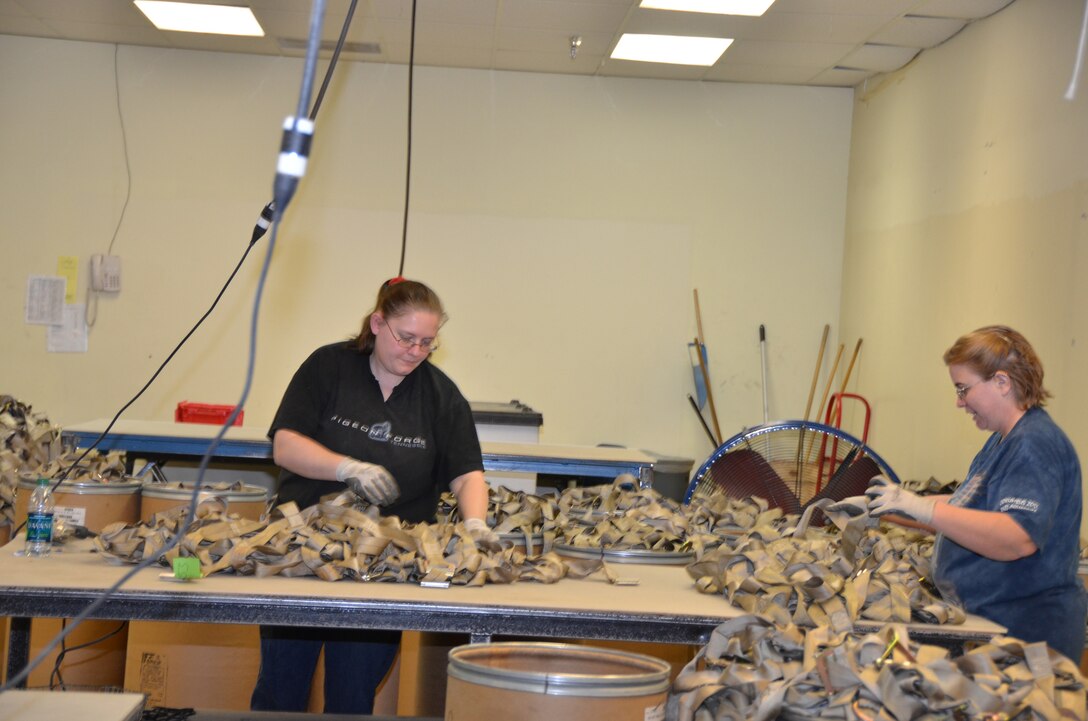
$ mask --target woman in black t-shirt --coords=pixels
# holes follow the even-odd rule
[[[299,367],[286,391],[269,432],[276,464],[282,469],[278,487],[279,502],[295,501],[301,508],[313,505],[323,496],[343,490],[345,484],[386,515],[395,515],[408,522],[433,521],[438,497],[446,487],[454,491],[465,527],[477,539],[497,540],[486,524],[488,494],[479,444],[469,405],[454,383],[427,359],[437,348],[437,333],[446,317],[437,294],[421,283],[396,277],[382,285],[373,311],[364,319],[360,334],[350,341],[320,347]],[[252,710],[306,711],[314,667],[321,649],[325,649],[325,713],[371,714],[375,690],[393,662],[399,641],[399,632],[261,627],[261,669],[251,702]]]

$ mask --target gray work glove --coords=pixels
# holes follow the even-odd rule
[[[849,517],[853,518],[863,515],[868,515],[868,504],[869,498],[865,495],[846,497],[828,506],[825,510],[835,512],[845,512]]]
[[[346,456],[339,464],[336,470],[336,478],[347,485],[356,495],[374,505],[385,506],[390,504],[399,497],[399,487],[390,472],[382,466],[360,461]]]
[[[885,477],[878,474],[871,479],[866,492],[868,499],[868,512],[873,516],[896,514],[916,520],[927,525],[931,525],[936,500],[915,494],[894,483]]]
[[[487,524],[484,520],[477,518],[468,518],[463,521],[464,528],[477,545],[489,551],[495,551],[501,549],[501,542],[498,536]]]

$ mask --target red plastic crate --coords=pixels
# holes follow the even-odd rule
[[[183,401],[178,403],[175,413],[175,422],[213,424],[222,425],[236,406],[230,405],[223,405],[199,403]],[[231,424],[237,426],[242,425],[244,417],[244,410],[242,410]]]

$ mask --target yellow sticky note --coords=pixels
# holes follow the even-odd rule
[[[66,283],[65,304],[71,304],[76,302],[76,294],[78,274],[78,257],[74,256],[59,256],[57,264],[57,275],[66,278]]]

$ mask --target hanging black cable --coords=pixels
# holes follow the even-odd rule
[[[412,119],[414,76],[414,54],[416,42],[416,0],[412,1],[410,52],[408,71],[407,129],[404,214],[402,226],[402,242],[400,262],[397,275],[402,277],[404,272],[407,240],[409,209],[412,150]]]
[[[338,62],[339,56],[346,40],[347,35],[357,4],[357,0],[352,0],[342,25],[341,32],[331,58],[330,63],[309,116],[311,120],[315,120],[332,76],[332,70]]]

